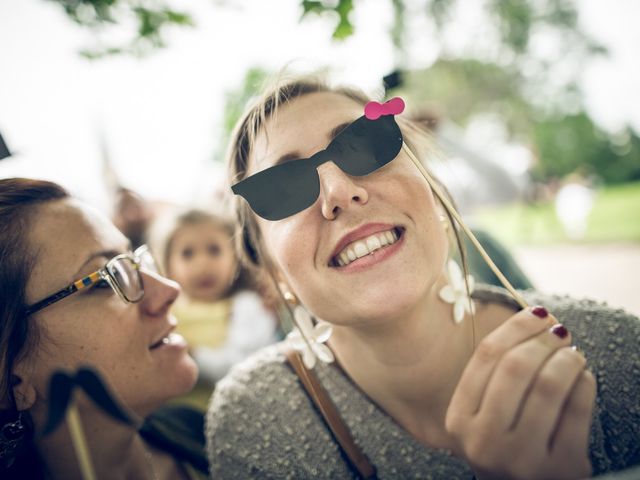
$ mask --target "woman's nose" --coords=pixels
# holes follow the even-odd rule
[[[329,220],[333,220],[338,216],[340,212],[351,208],[356,205],[363,205],[367,203],[368,199],[368,193],[366,189],[360,185],[358,181],[354,181],[354,178],[345,173],[333,162],[327,162],[320,165],[317,169],[320,181],[320,192],[322,213],[325,218]]]
[[[144,296],[141,303],[141,306],[147,314],[154,316],[166,314],[170,307],[175,301],[180,293],[181,289],[178,283],[160,275],[161,274],[145,271],[140,272],[143,280]]]

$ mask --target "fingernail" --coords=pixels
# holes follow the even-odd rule
[[[562,324],[557,324],[550,328],[550,332],[562,339],[566,338],[569,332],[568,331]]]
[[[540,318],[546,318],[548,315],[548,311],[542,306],[536,306],[531,309],[531,313],[535,315]]]

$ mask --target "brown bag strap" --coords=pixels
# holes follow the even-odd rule
[[[302,383],[308,395],[321,414],[342,450],[353,466],[363,479],[376,479],[376,470],[362,451],[355,443],[348,427],[342,419],[335,405],[322,386],[314,371],[306,368],[299,354],[289,346],[283,349],[287,359]]]

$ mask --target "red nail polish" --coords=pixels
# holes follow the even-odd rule
[[[550,330],[550,332],[562,339],[566,338],[569,332],[568,331],[562,324],[558,324],[553,326]]]
[[[536,306],[531,309],[531,313],[535,315],[540,318],[546,318],[548,315],[548,311],[542,306]]]

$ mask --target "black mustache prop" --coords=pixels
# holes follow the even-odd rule
[[[121,405],[114,399],[98,373],[90,367],[82,367],[74,374],[59,370],[52,374],[49,385],[49,404],[47,421],[42,434],[46,435],[54,431],[64,419],[67,410],[71,402],[73,392],[75,388],[80,388],[91,398],[93,402],[112,418],[135,428],[139,427],[141,423],[133,413],[129,412],[127,408]]]

